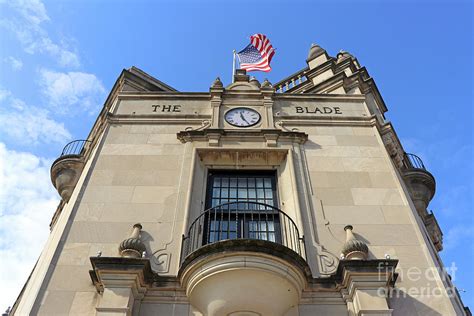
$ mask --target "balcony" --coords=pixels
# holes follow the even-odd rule
[[[419,215],[422,219],[431,240],[437,251],[442,251],[442,232],[433,214],[428,212],[428,206],[435,193],[436,185],[433,175],[428,171],[420,158],[413,154],[405,153],[403,162],[402,175],[407,186],[412,200]]]
[[[67,202],[72,194],[73,190],[76,185],[85,163],[85,159],[90,147],[91,142],[87,140],[76,140],[67,144],[63,149],[60,156],[53,163],[51,167],[51,179],[54,186],[58,191],[63,200]]]
[[[182,242],[181,267],[179,273],[179,277],[191,304],[207,315],[284,315],[291,307],[296,306],[311,274],[305,259],[304,241],[295,223],[287,214],[273,206],[256,202],[232,202],[216,206],[205,211],[192,222]]]
[[[423,218],[428,214],[427,209],[428,205],[435,193],[436,184],[433,176],[425,167],[421,159],[417,156],[413,154],[405,153],[403,162],[402,175],[405,182],[410,192],[410,195],[420,216]]]

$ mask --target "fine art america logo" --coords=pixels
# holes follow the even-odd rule
[[[394,271],[398,274],[396,285],[387,294],[387,289],[382,287],[378,289],[378,295],[385,297],[393,297],[397,298],[402,297],[424,296],[437,297],[453,297],[457,296],[457,290],[453,283],[455,281],[457,268],[453,261],[450,266],[441,268],[435,267],[421,269],[417,267],[411,267],[406,269],[398,268]],[[380,262],[377,268],[381,279],[383,279],[383,275],[392,274],[393,270],[393,266],[388,266],[385,262]],[[446,288],[440,287],[438,283],[441,281],[446,284]],[[404,286],[404,284],[416,284],[416,286]]]

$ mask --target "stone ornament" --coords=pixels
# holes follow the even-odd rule
[[[262,87],[261,86],[260,82],[254,77],[252,76],[250,79],[249,83],[253,85],[258,88]]]
[[[265,79],[262,84],[261,87],[264,88],[273,88],[272,84],[270,83],[268,79],[265,78]]]
[[[346,260],[367,260],[368,256],[368,246],[364,242],[357,239],[354,235],[352,231],[354,226],[348,225],[343,228],[346,232],[346,240],[343,246],[341,253],[341,257]]]
[[[350,53],[346,51],[341,49],[337,55],[337,62],[339,62],[343,60],[343,59],[350,58],[355,58]]]
[[[215,88],[221,88],[223,87],[223,83],[221,82],[220,77],[217,77],[212,84],[212,86],[210,87]]]
[[[129,238],[122,241],[119,247],[119,252],[122,257],[133,258],[141,258],[143,253],[146,251],[146,247],[140,239],[140,233],[142,228],[141,224],[138,223],[133,226],[133,230]]]
[[[313,43],[311,46],[310,50],[308,54],[307,61],[309,61],[325,53],[325,50],[323,49],[318,45]]]

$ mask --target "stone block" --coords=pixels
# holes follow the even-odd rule
[[[412,220],[409,214],[412,213],[411,209],[407,206],[383,206],[381,207],[385,220],[386,224],[411,224]]]
[[[419,245],[420,242],[418,238],[412,225],[386,225],[388,224],[382,225],[359,224],[358,226],[354,225],[355,234],[360,236],[369,242],[369,250],[371,245],[387,246],[406,245]],[[342,224],[340,229],[343,230]]]
[[[176,133],[172,134],[152,134],[149,136],[148,143],[151,144],[180,144],[180,142],[177,138]]]
[[[42,315],[46,316],[55,315],[68,315],[74,298],[75,292],[67,290],[61,291],[53,290],[49,290],[45,292],[45,296],[39,308],[37,315]]]
[[[327,187],[340,188],[356,188],[373,187],[370,180],[368,172],[311,172],[310,175],[313,188]]]
[[[89,180],[88,185],[92,185],[103,186],[111,185],[112,183],[115,172],[114,170],[102,170],[94,169],[91,175]]]
[[[105,144],[145,144],[147,143],[150,136],[147,134],[108,134],[106,138]]]
[[[353,134],[356,135],[361,135],[374,136],[375,134],[374,128],[372,127],[352,127]]]
[[[121,134],[126,134],[130,132],[131,126],[132,125],[124,124],[126,125],[112,124],[114,125],[110,125],[110,127],[108,131],[107,136]]]
[[[346,157],[344,158],[340,158],[343,166],[343,170],[348,171],[358,171],[387,172],[391,169],[387,161],[383,158],[370,158],[358,157],[352,158]]]
[[[363,157],[384,158],[386,154],[384,151],[385,149],[379,146],[367,147],[369,146],[359,146],[360,156]]]
[[[140,170],[142,167],[143,156],[135,155],[100,155],[94,168],[94,173],[100,170]]]
[[[383,224],[385,223],[383,215],[380,207],[376,206],[325,206],[324,209],[327,218],[331,224]]]
[[[330,157],[332,158],[322,157],[308,157],[307,162],[309,171],[334,171],[339,172],[344,171],[344,167],[343,160],[348,158]],[[354,171],[358,171],[360,170],[356,170]],[[364,171],[366,170],[361,170]]]
[[[94,315],[96,310],[95,309],[99,298],[99,294],[95,292],[76,292],[73,300],[69,315],[79,316],[86,315]]]
[[[152,155],[144,156],[138,169],[145,170],[177,170],[180,168],[183,157],[178,155],[169,155],[169,153],[165,153],[164,155]]]
[[[65,292],[72,291],[93,292],[97,291],[92,283],[89,275],[90,265],[81,265],[69,266],[57,265],[54,269],[48,288],[49,290],[54,291]],[[71,305],[74,294],[72,293],[69,298],[70,302]]]
[[[321,146],[321,148],[306,151],[306,155],[309,157],[317,156],[322,157],[357,157],[361,156],[359,148],[355,146]]]
[[[174,145],[168,144],[109,144],[105,144],[102,149],[101,154],[104,155],[167,155],[171,154],[178,155],[183,153],[184,146],[181,144]]]
[[[131,198],[132,203],[163,203],[166,199],[178,191],[175,187],[165,186],[136,186],[133,195],[132,200]]]
[[[403,205],[405,204],[400,195],[400,191],[396,189],[364,188],[353,188],[351,189],[353,200],[355,205]]]
[[[304,132],[308,134],[319,135],[325,135],[329,136],[340,135],[353,135],[353,131],[351,127],[339,126],[307,126],[301,127],[303,126],[297,126],[297,128]]]
[[[396,180],[393,174],[389,172],[370,172],[369,174],[371,184],[372,182],[372,187],[377,188],[397,188],[397,185]]]
[[[88,203],[84,202],[79,205],[75,218],[75,221],[96,221],[100,219],[103,212],[104,203]]]
[[[134,192],[135,186],[91,186],[86,189],[81,203],[108,203],[113,202],[122,203],[126,203],[130,201]]]
[[[173,186],[177,185],[180,175],[178,170],[156,170],[157,168],[154,171],[153,169],[147,170],[126,170],[116,171],[112,181],[112,185],[123,186],[154,186],[158,185],[163,186]]]
[[[117,246],[129,234],[131,226],[137,222],[135,221],[131,222],[74,222],[68,236],[67,241],[73,243],[117,243]]]
[[[336,136],[328,135],[309,135],[307,144],[306,142],[305,145],[305,149],[310,149],[319,148],[319,147],[324,145],[328,146],[329,145],[334,145],[332,146],[338,145],[336,140]]]
[[[336,141],[339,146],[372,146],[374,147],[379,146],[378,140],[375,136],[357,135],[338,135],[334,137],[336,137]]]
[[[88,264],[88,258],[90,251],[91,243],[66,243],[63,247],[58,260],[58,265],[83,265]]]
[[[340,188],[318,188],[315,192],[316,197],[321,200],[324,206],[333,205],[354,205],[354,203],[350,189]]]
[[[141,222],[156,222],[160,220],[165,210],[164,204],[160,203],[108,203],[104,205],[102,214],[98,220],[104,222],[134,222],[132,221]]]

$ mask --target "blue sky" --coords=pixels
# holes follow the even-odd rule
[[[273,71],[268,74],[256,73],[257,78],[275,82],[305,67],[305,59],[311,43],[318,43],[334,57],[341,48],[351,52],[373,77],[389,109],[387,116],[393,123],[406,151],[418,154],[437,179],[437,193],[430,205],[444,231],[445,249],[440,253],[446,265],[457,264],[455,283],[461,291],[465,304],[474,307],[474,294],[472,262],[474,250],[473,201],[474,192],[473,169],[473,7],[470,1],[305,1],[235,1],[231,2],[119,1],[82,1],[0,0],[0,258],[1,287],[0,310],[12,304],[39,254],[48,233],[48,225],[59,199],[49,180],[49,166],[68,141],[86,137],[109,91],[122,69],[134,65],[181,91],[206,91],[217,75],[226,83],[230,82],[232,50],[246,47],[250,35],[261,31],[269,37],[277,51],[272,63]]]

